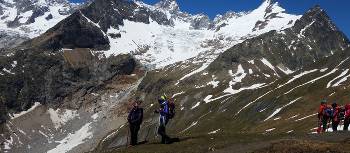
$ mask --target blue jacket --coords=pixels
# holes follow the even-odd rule
[[[163,101],[161,104],[162,108],[159,112],[160,115],[159,122],[161,125],[166,126],[166,124],[167,124],[169,120],[167,116],[168,116],[169,112],[169,108],[168,103],[167,101]]]

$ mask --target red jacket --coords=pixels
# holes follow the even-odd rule
[[[340,107],[336,106],[338,107],[333,108],[333,112],[334,110],[333,115],[333,121],[337,122],[338,120],[339,122],[338,116],[340,112]]]
[[[345,117],[346,119],[350,118],[350,104],[346,104],[348,105],[345,105]]]
[[[323,115],[324,113],[324,109],[328,106],[325,104],[321,104],[319,108],[318,115],[319,120]]]

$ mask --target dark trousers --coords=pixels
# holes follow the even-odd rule
[[[137,142],[138,132],[140,128],[140,125],[136,124],[130,124],[130,130],[131,138],[130,145],[137,145]]]
[[[350,122],[350,118],[345,118],[344,121],[344,129],[342,130],[347,131],[348,131],[349,124]]]
[[[160,125],[158,128],[158,133],[161,137],[161,143],[166,144],[167,142],[168,144],[170,139],[166,134],[166,127],[164,125]]]
[[[338,125],[339,125],[339,121],[332,121],[332,127],[333,131],[337,131]]]
[[[323,116],[322,119],[322,127],[324,129],[322,129],[324,133],[327,129],[329,127],[327,126],[329,119],[329,117],[325,116]]]

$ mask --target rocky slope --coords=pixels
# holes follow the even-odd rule
[[[309,133],[313,132],[316,126],[315,111],[321,99],[326,98],[331,101],[336,100],[342,104],[347,103],[345,94],[349,85],[348,77],[349,57],[349,41],[343,33],[337,29],[325,12],[317,6],[304,14],[292,27],[279,31],[271,31],[238,44],[219,55],[215,60],[208,65],[194,62],[203,59],[199,57],[175,64],[150,72],[139,86],[137,94],[141,97],[145,97],[145,107],[149,116],[142,129],[141,140],[145,138],[148,133],[155,134],[157,116],[153,115],[153,111],[157,106],[156,97],[165,93],[169,96],[175,98],[178,108],[176,118],[169,124],[169,133],[182,137],[220,133],[231,135],[252,133],[253,134]],[[107,142],[99,149],[104,150],[118,146],[125,133],[121,133]],[[148,136],[149,140],[153,136]]]
[[[204,137],[197,142],[205,144],[213,135],[218,134],[218,143],[231,136],[265,138],[259,136],[268,134],[307,133],[316,126],[313,121],[314,110],[321,98],[345,100],[349,80],[349,40],[332,22],[324,10],[317,6],[302,15],[290,15],[274,1],[267,0],[255,10],[240,13],[228,12],[211,20],[204,14],[194,15],[183,12],[174,0],[163,0],[153,6],[137,1],[115,0],[96,0],[68,16],[41,35],[25,42],[13,49],[2,49],[0,59],[0,111],[1,150],[7,152],[101,152],[113,150],[117,147],[125,145],[126,139],[125,117],[129,99],[144,99],[145,119],[140,135],[140,140],[156,138],[157,116],[152,113],[157,106],[156,97],[164,93],[176,99],[177,115],[169,124],[169,134],[184,137]],[[45,144],[40,147],[34,147],[38,144]],[[235,138],[228,142],[236,142]],[[271,137],[282,138],[278,135]]]

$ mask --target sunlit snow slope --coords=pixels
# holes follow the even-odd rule
[[[27,39],[36,37],[43,33],[47,30],[52,27],[60,21],[64,19],[68,16],[77,8],[79,4],[72,4],[65,0],[23,0],[19,1],[13,0],[5,0],[0,2],[0,34],[4,35],[6,36],[1,38],[7,40],[1,40],[0,48],[9,46],[14,47],[14,45],[10,46],[15,40],[10,40],[14,38],[12,37],[18,38]],[[23,41],[15,42],[18,44],[22,42]]]
[[[206,16],[201,14],[197,15],[190,15],[179,10],[176,1],[162,1],[154,6],[148,5],[141,2],[136,2],[139,8],[146,8],[152,11],[156,10],[166,14],[167,19],[171,21],[172,25],[161,25],[151,19],[149,24],[131,21],[124,19],[124,26],[119,26],[119,29],[111,27],[108,29],[107,34],[118,33],[122,36],[119,38],[113,38],[109,35],[110,44],[111,48],[104,52],[107,57],[113,54],[115,55],[123,53],[128,53],[132,52],[144,64],[158,68],[194,57],[205,52],[214,53],[218,54],[232,46],[245,40],[267,32],[273,30],[281,31],[294,25],[294,22],[302,16],[286,14],[284,9],[279,6],[277,2],[272,4],[270,0],[268,0],[256,9],[250,12],[233,13],[229,12],[224,15],[218,15],[212,22]],[[171,5],[167,7],[163,7],[161,3],[169,2]],[[196,25],[202,25],[197,28]]]

